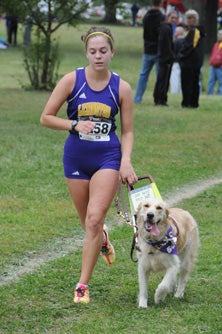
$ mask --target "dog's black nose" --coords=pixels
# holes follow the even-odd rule
[[[148,220],[152,220],[154,218],[154,214],[152,213],[147,213],[147,216]]]

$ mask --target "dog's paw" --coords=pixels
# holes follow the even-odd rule
[[[138,307],[141,308],[147,308],[149,306],[146,304],[141,303],[140,305],[140,302]]]
[[[184,291],[176,291],[176,293],[174,295],[175,298],[183,298],[184,294]]]
[[[147,299],[139,299],[138,303],[138,307],[141,308],[147,308],[148,304],[147,306]]]
[[[159,286],[156,291],[155,294],[154,298],[155,304],[157,304],[165,300],[166,297],[168,293],[168,290],[163,286]]]

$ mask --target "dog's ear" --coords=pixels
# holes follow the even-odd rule
[[[166,215],[168,218],[169,214],[169,209],[166,209]]]
[[[137,213],[141,210],[142,206],[142,203],[140,202],[136,210],[136,214]]]

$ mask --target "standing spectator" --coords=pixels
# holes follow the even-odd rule
[[[199,104],[200,84],[199,85],[200,78],[201,68],[203,64],[204,56],[204,45],[205,35],[204,28],[198,25],[199,19],[199,14],[194,10],[188,10],[185,14],[185,18],[187,25],[187,33],[183,41],[178,57],[181,69],[181,76],[182,98],[181,106],[185,108],[198,108]]]
[[[185,31],[183,27],[181,26],[177,26],[174,33],[174,57],[175,57],[171,72],[170,81],[170,91],[172,94],[181,93],[181,73],[180,66],[178,60],[178,56],[180,49],[182,45],[183,40]]]
[[[136,20],[137,18],[137,14],[140,8],[135,2],[131,7],[132,17],[132,26],[136,26],[137,24]]]
[[[148,10],[143,19],[143,30],[144,48],[144,52],[142,60],[142,66],[139,78],[137,85],[136,92],[134,99],[134,103],[142,103],[142,98],[147,86],[147,82],[151,71],[155,63],[156,71],[156,75],[158,71],[158,59],[157,50],[159,31],[161,22],[165,21],[165,17],[161,10],[162,0],[152,0],[153,5],[152,8]]]
[[[23,46],[25,47],[29,45],[31,41],[31,37],[32,23],[32,19],[31,17],[27,15],[25,19],[24,25],[23,40]]]
[[[158,44],[158,56],[159,68],[153,95],[154,97],[154,101],[155,105],[168,106],[167,101],[167,94],[169,87],[169,83],[171,71],[174,60],[173,32],[172,26],[176,23],[178,19],[178,15],[176,11],[172,11],[167,15],[166,22],[162,23],[160,27],[160,30]]]
[[[214,88],[218,80],[218,84],[217,95],[222,95],[222,30],[219,30],[217,36],[218,40],[217,41],[214,45],[212,49],[209,62],[210,64],[209,74],[208,87],[207,94],[211,96],[214,92]]]
[[[17,16],[13,15],[9,15],[8,20],[8,42],[11,46],[12,43],[15,47],[17,44],[17,34],[18,24],[18,20]],[[13,40],[13,44],[12,42]]]
[[[222,28],[222,8],[220,8],[217,13],[217,21],[219,25],[220,28]]]
[[[10,15],[7,13],[5,17],[6,29],[7,40],[7,44],[9,44],[9,39],[10,25]]]

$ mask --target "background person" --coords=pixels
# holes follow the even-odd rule
[[[136,26],[137,24],[137,20],[136,22],[137,18],[137,14],[140,8],[139,5],[138,6],[135,2],[131,7],[132,17],[132,26]]]
[[[174,43],[173,41],[174,47],[174,61],[171,72],[170,81],[170,91],[172,94],[181,93],[181,73],[178,57],[179,52],[182,45],[183,40],[185,31],[183,27],[181,26],[177,26],[174,32]]]
[[[114,42],[113,37],[109,29],[101,27],[92,27],[82,38],[85,45],[86,56],[89,62],[88,66],[79,68],[63,77],[53,91],[45,107],[40,119],[41,124],[52,129],[70,131],[64,146],[64,153],[63,157],[64,171],[68,188],[85,232],[85,236],[83,245],[81,274],[77,285],[74,291],[74,303],[89,303],[89,289],[88,284],[100,253],[109,265],[115,261],[115,251],[108,238],[107,232],[104,228],[104,219],[116,192],[119,179],[132,185],[138,180],[131,164],[131,155],[133,147],[133,105],[132,92],[128,83],[122,80],[119,76],[108,69],[109,64],[114,54]],[[121,145],[116,133],[115,118],[119,110],[121,122]],[[68,119],[61,118],[57,115],[62,105],[68,101],[67,112]]]
[[[219,30],[217,36],[217,41],[213,46],[210,57],[209,62],[210,66],[209,71],[208,85],[207,94],[210,95],[214,94],[214,89],[217,82],[218,82],[217,96],[218,95],[222,95],[222,30]]]
[[[219,8],[217,14],[217,23],[218,23],[220,30],[222,27],[222,8]]]
[[[8,44],[16,46],[17,44],[17,36],[18,22],[18,18],[17,16],[13,14],[14,15],[9,15],[7,19],[9,21],[7,22],[8,28]]]
[[[160,25],[165,19],[165,15],[161,12],[162,0],[152,0],[152,9],[148,10],[143,19],[143,31],[144,49],[144,53],[142,59],[142,66],[139,77],[134,98],[134,103],[141,103],[143,95],[147,87],[148,78],[153,67],[155,64],[156,70],[156,75],[158,71],[158,59],[157,50],[158,40]]]
[[[23,39],[23,46],[25,47],[29,45],[30,45],[31,41],[31,37],[32,23],[32,19],[31,17],[27,15],[24,22],[24,26]]]
[[[181,106],[185,108],[198,108],[199,106],[200,82],[201,66],[202,68],[204,57],[204,48],[205,34],[203,26],[198,25],[199,21],[199,15],[196,11],[191,9],[185,13],[185,18],[187,29],[178,57],[181,69],[181,76],[182,98]]]
[[[8,12],[5,17],[6,32],[7,45],[8,43],[9,45],[9,39],[10,25],[10,16]]]
[[[159,68],[155,85],[153,96],[155,105],[168,106],[167,101],[167,95],[169,87],[169,83],[171,71],[174,60],[174,56],[173,33],[173,25],[178,21],[178,15],[176,11],[172,11],[167,15],[166,22],[161,23],[158,44],[158,58]]]

